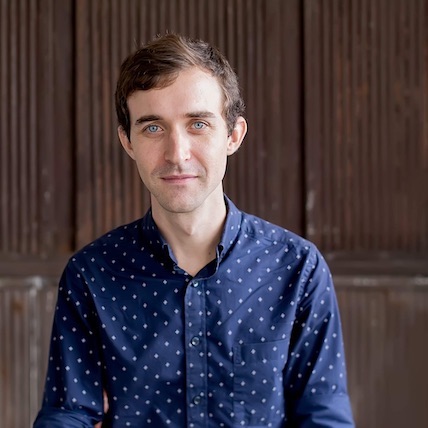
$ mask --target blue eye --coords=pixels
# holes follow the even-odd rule
[[[146,128],[150,133],[154,133],[158,131],[159,130],[159,126],[157,125],[150,125]]]
[[[195,122],[194,124],[194,128],[197,129],[202,129],[207,125],[203,122],[197,121],[199,122]]]

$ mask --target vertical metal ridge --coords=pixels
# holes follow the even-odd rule
[[[369,90],[373,91],[378,98],[377,103],[379,110],[374,112],[379,116],[379,122],[377,126],[379,127],[380,167],[380,174],[375,176],[379,183],[379,193],[373,196],[380,199],[380,207],[385,207],[384,201],[387,194],[391,194],[391,184],[388,165],[391,165],[390,156],[390,151],[386,142],[393,143],[392,139],[396,132],[391,130],[395,125],[395,121],[391,123],[388,111],[393,101],[390,97],[391,79],[391,71],[393,67],[391,49],[393,47],[395,31],[393,26],[394,22],[393,16],[394,12],[394,8],[385,7],[385,2],[381,1],[373,7],[374,14],[373,18],[376,25],[374,29],[375,43],[375,54],[373,66],[375,72],[373,85]],[[392,235],[387,232],[388,227],[393,223],[393,212],[383,213],[379,210],[378,214],[378,226],[380,231],[381,247],[388,248],[391,244]]]
[[[376,12],[376,8],[374,2],[368,2],[368,10],[366,30],[367,32],[367,44],[366,48],[367,56],[367,70],[368,70],[366,86],[367,94],[367,104],[363,104],[363,108],[368,110],[367,120],[368,134],[368,142],[381,141],[381,126],[379,126],[380,118],[380,109],[379,86],[376,90],[376,82],[378,67],[376,61],[379,54],[378,39],[374,23],[377,17]],[[380,210],[382,205],[379,183],[376,173],[370,175],[373,180],[372,187],[374,195],[373,202],[372,225],[374,236],[371,238],[376,248],[382,248],[381,236],[383,236]],[[375,156],[373,153],[372,160],[378,164],[378,172],[382,167],[382,148],[380,144],[372,144],[372,148],[377,151]],[[370,240],[370,228],[367,234],[367,239]],[[371,194],[368,199],[371,200]],[[364,128],[364,123],[361,124]]]
[[[26,4],[26,0],[19,0],[17,15],[19,16],[18,45],[18,57],[19,61],[18,65],[19,71],[17,78],[19,91],[18,100],[18,115],[19,119],[18,134],[18,141],[22,143],[22,148],[19,153],[17,170],[19,175],[18,179],[19,193],[18,205],[19,207],[18,211],[19,231],[19,240],[22,253],[28,253],[29,247],[28,243],[30,219],[28,217],[29,212],[28,197],[27,199],[29,181],[28,172],[29,154],[27,126],[23,125],[23,118],[29,118],[28,105],[30,104],[27,96],[28,92],[27,75],[28,77],[28,60],[27,55],[20,55],[21,52],[28,52],[28,46],[26,42],[28,27],[27,12],[28,8]]]
[[[1,208],[0,212],[1,222],[1,235],[0,244],[2,252],[6,252],[9,247],[10,238],[9,221],[9,201],[10,195],[9,184],[10,180],[9,175],[9,167],[8,157],[9,155],[7,141],[10,141],[9,134],[9,127],[5,124],[9,123],[8,94],[8,77],[9,73],[8,68],[9,25],[8,12],[8,2],[1,2],[0,5],[0,116],[2,119],[0,122],[0,136],[2,143],[0,146],[0,151],[1,155],[0,160],[1,191],[0,195],[1,201]]]
[[[370,110],[370,102],[367,84],[370,77],[369,73],[370,69],[369,65],[370,59],[367,61],[361,61],[358,67],[358,90],[361,96],[356,99],[358,116],[358,126],[362,147],[362,159],[361,170],[366,170],[366,174],[362,174],[362,188],[367,189],[373,186],[374,176],[373,169],[364,168],[364,163],[368,159],[372,159],[372,163],[376,163],[376,156],[373,147],[376,146],[370,144],[371,123],[373,114]],[[365,56],[369,51],[370,42],[369,9],[369,0],[361,0],[361,9],[355,13],[355,19],[359,18],[356,25],[360,41],[356,54],[365,52]],[[374,221],[370,214],[370,210],[363,207],[368,207],[370,203],[368,192],[363,192],[361,201],[362,205],[361,213],[363,226],[360,233],[362,241],[375,240],[376,236],[369,237],[370,224]],[[376,205],[379,199],[375,198],[372,203],[372,211],[376,212]],[[362,125],[366,122],[367,126]]]
[[[92,102],[90,107],[91,121],[92,141],[89,142],[93,149],[90,181],[87,183],[100,190],[96,192],[92,192],[93,206],[94,208],[92,221],[99,226],[99,230],[105,229],[105,213],[103,200],[105,193],[104,182],[102,175],[102,169],[108,166],[102,164],[101,153],[103,144],[102,137],[100,119],[100,113],[102,97],[100,82],[102,78],[100,64],[100,50],[99,43],[102,36],[100,33],[100,21],[99,16],[102,8],[105,7],[106,3],[102,4],[100,1],[90,2],[90,19],[89,23],[90,33],[89,45],[90,51],[90,94]]]
[[[113,147],[107,143],[110,135],[111,125],[113,121],[111,104],[113,104],[112,86],[111,83],[113,81],[110,70],[110,63],[111,59],[109,39],[109,34],[110,30],[109,23],[112,21],[111,16],[111,2],[107,1],[100,14],[100,21],[98,25],[100,36],[99,46],[100,56],[100,88],[101,92],[100,115],[100,128],[101,134],[100,143],[102,146],[100,161],[101,168],[100,175],[105,187],[103,204],[108,207],[113,206],[112,192],[108,189],[113,189],[112,158],[112,151]],[[105,224],[112,224],[113,210],[104,210]]]
[[[15,252],[19,252],[19,215],[13,215],[19,212],[19,194],[18,153],[18,148],[21,143],[18,138],[18,108],[10,110],[9,122],[10,130],[10,141],[17,142],[9,146],[10,150],[9,155],[9,184],[10,198],[9,203],[10,208],[9,227],[11,231],[10,240],[10,248]],[[9,12],[9,19],[11,24],[10,28],[9,75],[13,77],[10,82],[9,97],[11,105],[18,106],[18,84],[17,80],[18,74],[18,36],[17,31],[19,27],[17,20],[17,2],[11,2]]]
[[[304,50],[305,74],[304,83],[305,109],[304,113],[305,119],[305,154],[306,158],[305,163],[305,170],[307,186],[307,192],[305,204],[307,225],[306,227],[307,237],[312,240],[317,240],[320,236],[320,228],[325,222],[325,214],[322,208],[323,204],[320,185],[321,177],[317,177],[317,171],[320,171],[322,167],[322,154],[321,145],[322,139],[320,115],[316,114],[319,110],[321,85],[316,84],[319,76],[317,67],[320,62],[319,49],[317,43],[319,39],[319,22],[320,6],[319,2],[304,2]],[[343,71],[340,67],[340,79],[343,75]]]
[[[323,101],[321,108],[323,113],[321,123],[323,130],[321,138],[334,141],[334,135],[331,128],[328,124],[334,122],[334,93],[336,89],[336,80],[331,78],[335,73],[333,57],[334,53],[333,46],[333,40],[334,34],[331,30],[336,14],[334,3],[330,3],[325,7],[321,8],[323,20],[322,25],[322,29],[323,51],[321,51],[321,57],[323,60],[323,88],[321,97]],[[325,163],[323,162],[327,170],[331,169],[337,154],[335,150],[330,150],[325,152]],[[336,213],[331,205],[326,200],[324,204],[326,215],[327,222],[334,224]],[[328,175],[323,181],[323,187],[332,188],[335,184],[333,175]],[[331,240],[330,245],[334,247],[337,245],[337,234],[332,230]],[[340,192],[340,188],[336,189]]]
[[[113,82],[116,80],[119,72],[119,62],[121,41],[118,36],[120,33],[120,24],[119,20],[114,18],[119,16],[120,5],[115,0],[110,0],[110,15],[106,25],[106,33],[110,24],[109,41],[108,46],[110,46],[110,54],[108,57],[108,64],[109,72]],[[120,175],[112,173],[115,171],[121,171],[121,164],[118,152],[114,150],[114,144],[109,153],[109,157],[105,159],[106,165],[105,164],[106,171],[109,171],[111,178],[112,194],[116,195],[120,195]],[[109,202],[112,209],[108,220],[113,224],[113,218],[120,218],[121,214],[120,207],[115,203],[112,195]],[[108,141],[109,135],[115,136],[117,125],[116,115],[112,111],[108,135],[106,130],[106,141]],[[111,84],[111,91],[106,94],[110,96],[110,102],[106,104],[106,109],[114,105],[114,97],[115,89],[113,83],[107,82],[105,84]],[[117,137],[115,138],[116,144],[120,145]],[[142,17],[136,13],[137,19]],[[120,205],[123,206],[122,202]]]
[[[28,126],[29,124],[28,139],[29,163],[28,172],[29,180],[27,197],[29,201],[29,221],[30,247],[29,252],[36,255],[39,245],[39,225],[37,220],[39,199],[37,190],[39,186],[38,169],[39,158],[37,145],[38,141],[37,134],[33,131],[37,129],[37,110],[34,106],[29,108],[28,117]],[[29,0],[28,5],[29,12],[28,35],[29,40],[28,45],[29,49],[28,56],[29,59],[28,64],[27,75],[29,81],[28,104],[31,106],[31,101],[37,99],[37,89],[38,73],[36,64],[38,39],[36,31],[37,27],[36,17],[37,15],[37,6],[36,2]]]
[[[265,43],[263,37],[256,37],[253,42],[255,47],[253,52],[255,65],[255,70],[254,81],[249,81],[245,87],[245,82],[241,82],[241,88],[246,87],[248,92],[252,88],[254,89],[253,98],[250,91],[246,100],[247,106],[246,114],[248,119],[248,135],[244,143],[244,147],[249,144],[259,145],[258,149],[249,150],[253,155],[253,166],[255,181],[256,196],[255,197],[257,202],[263,200],[264,190],[267,184],[265,175],[263,172],[263,156],[266,156],[262,143],[265,137],[267,124],[265,120],[259,120],[265,116],[264,107],[261,102],[255,102],[251,108],[251,100],[262,100],[266,94],[263,86],[255,83],[262,81],[266,75],[266,62],[264,61]],[[260,2],[256,1],[253,15],[255,30],[255,34],[265,34],[265,14],[264,9],[260,6]],[[253,132],[254,137],[250,138]]]
[[[76,220],[76,246],[80,246],[87,239],[84,237],[93,235],[93,217],[92,215],[93,207],[92,194],[86,189],[90,183],[90,169],[92,160],[91,155],[91,147],[90,126],[91,121],[89,107],[92,101],[89,95],[90,87],[90,65],[88,57],[84,53],[88,50],[89,42],[88,26],[89,16],[89,5],[84,1],[80,1],[76,3],[76,14],[77,18],[76,25],[76,90],[76,103],[75,107],[76,121],[76,208],[75,212]]]
[[[422,97],[420,105],[423,114],[421,118],[422,124],[422,140],[423,144],[422,149],[422,167],[426,172],[428,169],[428,97]],[[423,2],[419,2],[419,11],[418,15],[421,20],[419,26],[420,30],[418,36],[418,45],[424,44],[426,45],[428,38],[428,5]],[[420,67],[418,71],[420,78],[420,91],[425,94],[428,93],[428,54],[418,57],[422,58],[419,62]],[[428,244],[428,217],[421,221],[422,225],[420,232],[422,237],[426,237],[421,244],[421,249],[425,248]],[[421,208],[425,210],[428,203],[424,204],[421,204]]]

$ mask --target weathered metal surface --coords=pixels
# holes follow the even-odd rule
[[[0,217],[0,254],[41,256],[70,250],[72,225],[71,214],[72,199],[71,186],[71,170],[73,163],[71,152],[72,130],[72,59],[71,55],[72,39],[72,27],[71,0],[62,0],[60,9],[54,0],[25,0],[15,1],[1,0],[0,5],[0,197],[1,204]]]
[[[347,352],[351,397],[359,428],[428,426],[425,362],[427,358],[428,268],[428,76],[428,3],[424,0],[289,0],[59,0],[0,1],[0,428],[28,428],[40,404],[57,279],[69,253],[113,226],[140,216],[150,202],[131,161],[123,154],[117,139],[113,102],[114,84],[122,58],[141,42],[167,30],[204,38],[224,51],[239,74],[247,105],[249,134],[240,152],[231,158],[226,180],[227,193],[243,208],[298,232],[305,232],[326,252],[336,278]]]
[[[307,235],[327,251],[401,251],[428,252],[428,247],[428,87],[428,3],[424,0],[342,0],[338,1],[306,0],[304,4],[305,131],[306,201]]]
[[[18,279],[0,278],[0,413],[1,417],[0,428],[30,428],[41,403],[43,386],[47,363],[52,316],[56,295],[56,280],[37,277],[30,277]]]
[[[426,387],[428,379],[425,367],[428,356],[428,343],[426,336],[428,325],[428,278],[396,277],[357,276],[351,277],[336,277],[339,303],[341,310],[347,362],[350,394],[357,427],[372,428],[424,427],[428,425],[428,391]]]

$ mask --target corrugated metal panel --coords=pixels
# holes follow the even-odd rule
[[[0,4],[0,196],[1,203],[0,218],[0,253],[35,255],[48,254],[63,248],[70,249],[70,208],[71,204],[70,177],[71,106],[71,55],[71,27],[70,0],[61,1],[61,9],[54,9],[55,0],[28,0],[12,1],[2,0]],[[58,238],[61,244],[52,248]],[[56,199],[61,191],[61,198]],[[56,26],[61,28],[61,33]]]
[[[228,57],[240,76],[248,108],[249,132],[246,142],[238,154],[231,159],[226,181],[227,192],[242,208],[265,217],[299,232],[302,232],[302,196],[299,184],[301,176],[300,123],[300,10],[298,0],[283,2],[279,0],[177,1],[155,0],[121,2],[117,0],[82,0],[77,3],[77,137],[78,151],[77,174],[78,202],[77,206],[78,246],[118,224],[142,216],[149,203],[148,195],[144,191],[132,163],[122,151],[117,138],[113,101],[114,86],[121,61],[138,45],[167,30],[205,39],[218,46]]]
[[[56,294],[56,281],[36,277],[23,279],[0,279],[0,341],[1,345],[0,350],[0,411],[1,417],[0,426],[6,428],[23,428],[31,426],[41,403],[44,378],[46,371],[48,344],[52,316]]]
[[[426,339],[426,332],[428,328],[428,278],[394,277],[336,277],[336,283],[341,311],[348,369],[349,386],[357,427],[372,428],[424,427],[428,426],[428,392],[427,388],[428,376],[425,367],[428,356],[428,343]]]
[[[36,29],[33,21],[30,17],[34,11],[35,4],[31,7],[23,7],[17,2],[2,1],[0,11],[0,26],[1,60],[0,107],[1,163],[0,170],[2,187],[1,192],[1,250],[6,251],[36,251],[37,247],[36,238],[37,234],[36,225],[33,219],[37,218],[37,157],[35,151],[36,108],[28,108],[30,96],[34,94],[36,81],[28,79],[27,69],[35,69],[36,58],[35,37]],[[20,51],[29,53],[29,55],[18,55]],[[27,193],[27,188],[32,190]]]
[[[428,251],[428,193],[425,188],[428,181],[428,57],[426,53],[428,42],[428,6],[426,0],[346,0],[338,1],[306,0],[304,4],[305,127],[307,194],[307,235],[327,251]]]
[[[421,183],[427,183],[428,141],[427,3],[422,0],[329,0],[263,0],[77,0],[0,0],[0,255],[0,427],[28,428],[39,406],[47,359],[49,336],[57,282],[51,279],[65,263],[60,256],[117,224],[140,216],[149,203],[135,170],[121,150],[116,137],[116,121],[113,111],[114,82],[121,59],[138,44],[167,29],[205,38],[225,52],[240,75],[248,107],[250,130],[245,146],[232,158],[225,188],[239,206],[302,233],[302,157],[305,149],[308,233],[328,251],[348,250],[348,258],[338,263],[343,274],[371,270],[373,278],[338,277],[337,284],[347,350],[351,396],[359,427],[428,426],[425,366],[427,358],[426,340],[428,304],[426,281],[407,277],[417,272],[426,276],[423,259],[413,263],[411,250],[427,251],[427,193]],[[349,257],[349,250],[408,250],[407,259],[375,265]],[[24,277],[29,270],[48,279]],[[305,51],[301,45],[302,21],[304,25]],[[305,86],[305,106],[300,100],[303,82]],[[399,276],[384,277],[392,267]],[[304,55],[305,75],[301,75],[301,55]],[[17,279],[4,278],[6,270]],[[302,106],[306,115],[300,124]],[[302,149],[303,133],[307,144]]]

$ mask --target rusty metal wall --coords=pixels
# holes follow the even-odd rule
[[[349,387],[357,426],[365,428],[415,426],[428,426],[428,417],[426,384],[428,379],[424,366],[428,356],[428,343],[425,339],[428,322],[428,76],[428,4],[426,0],[304,0],[303,5],[304,123],[305,207],[306,235],[318,244],[330,260],[336,283],[342,316],[349,374]]]
[[[125,157],[117,140],[113,101],[114,84],[121,59],[134,47],[166,29],[204,38],[224,51],[239,74],[247,106],[249,133],[240,152],[231,158],[225,189],[240,207],[310,237],[325,251],[335,275],[344,328],[352,403],[359,428],[392,428],[428,425],[425,361],[428,357],[428,346],[423,338],[428,325],[428,191],[428,3],[424,0],[69,0],[0,0],[0,428],[27,428],[40,404],[57,279],[69,253],[111,227],[140,216],[149,204],[132,162]]]
[[[71,199],[63,198],[64,194],[71,194],[73,118],[72,113],[72,12],[70,0],[61,1],[61,7],[53,0],[22,0],[16,1],[0,0],[0,170],[1,183],[0,192],[0,254],[3,260],[21,256],[41,257],[71,250]]]
[[[306,203],[307,235],[325,250],[331,252],[428,252],[428,102],[428,4],[426,0],[305,0],[304,4],[305,132],[306,174],[307,180]]]
[[[426,387],[428,378],[425,368],[428,355],[426,336],[428,325],[428,277],[384,276],[366,275],[362,273],[346,276],[336,275],[335,280],[341,312],[347,359],[349,388],[357,428],[379,428],[424,427],[428,426],[428,391]]]
[[[55,303],[57,278],[32,276],[23,278],[8,278],[0,277],[0,410],[0,428],[30,428],[41,403],[43,387],[47,363],[52,315]]]
[[[425,253],[400,255],[393,257],[389,254],[379,255],[375,258],[358,256],[342,258],[327,253],[327,258],[334,277],[341,313],[348,371],[349,388],[353,410],[358,428],[398,428],[404,426],[420,427],[428,425],[428,409],[426,405],[428,394],[425,386],[428,380],[424,365],[428,358],[428,343],[425,339],[428,323],[428,259]]]

